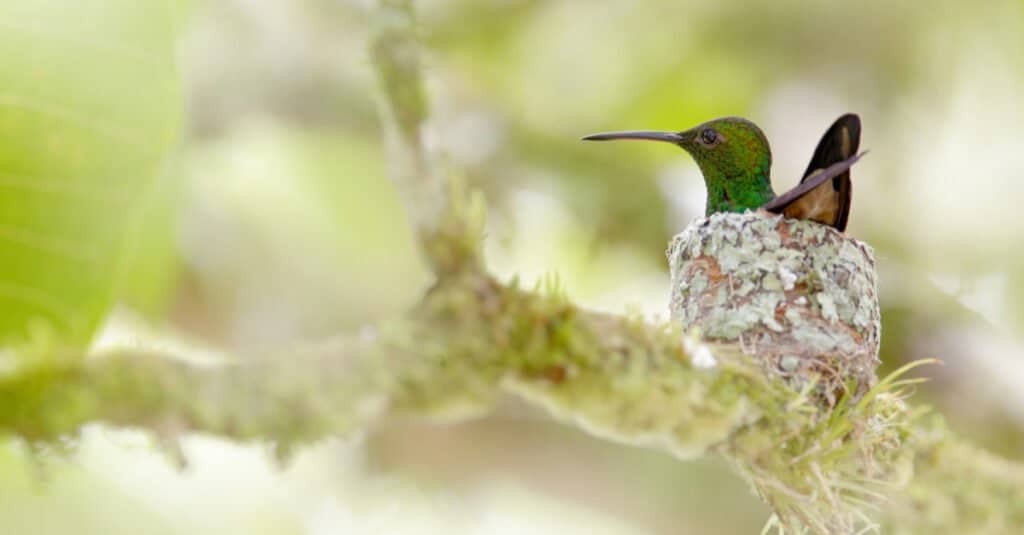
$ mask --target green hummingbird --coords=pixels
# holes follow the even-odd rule
[[[856,153],[859,146],[861,126],[859,117],[854,114],[845,114],[837,119],[820,140],[799,185],[781,195],[775,195],[770,178],[771,153],[769,144],[763,132],[751,121],[738,117],[718,118],[680,132],[630,131],[601,133],[585,136],[583,140],[639,139],[670,142],[686,150],[696,161],[703,175],[707,191],[706,215],[721,212],[738,212],[760,209],[798,219],[808,219],[844,231],[848,221],[851,199],[850,167],[862,156]]]

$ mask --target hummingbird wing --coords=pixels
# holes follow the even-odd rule
[[[821,138],[802,179],[798,186],[767,204],[764,209],[798,219],[807,219],[832,226],[841,231],[846,229],[851,203],[851,183],[849,166],[833,175],[831,171],[835,164],[852,160],[850,166],[859,156],[854,157],[859,147],[861,127],[859,116],[853,114],[845,114],[837,119]]]
[[[803,199],[816,190],[825,188],[834,190],[832,180],[844,174],[848,175],[849,169],[867,152],[863,152],[824,168],[820,169],[808,176],[799,184],[795,187],[762,206],[760,209],[775,213],[781,213],[789,217],[797,217],[790,214],[790,209],[794,204],[801,203]],[[830,221],[818,221],[824,224],[838,227]]]

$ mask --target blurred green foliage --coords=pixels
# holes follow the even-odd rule
[[[175,36],[169,2],[132,0],[74,3],[51,0],[13,0],[0,4],[0,79],[4,80],[0,96],[0,268],[0,338],[10,342],[22,339],[33,329],[51,329],[81,343],[87,340],[109,309],[116,289],[134,287],[140,297],[151,289],[141,290],[134,281],[155,276],[162,266],[129,263],[125,248],[128,237],[148,242],[135,231],[161,170],[169,147],[177,141],[182,107],[174,50]],[[159,286],[159,282],[151,279],[147,287]]]

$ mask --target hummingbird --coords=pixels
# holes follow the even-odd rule
[[[640,131],[605,132],[586,136],[582,140],[638,139],[669,142],[683,148],[694,158],[703,175],[707,192],[706,215],[721,212],[741,212],[760,209],[797,219],[811,220],[844,231],[847,225],[851,201],[850,167],[864,154],[858,154],[861,126],[859,116],[848,113],[839,117],[823,135],[799,184],[781,195],[775,195],[770,179],[771,151],[767,139],[759,127],[749,120],[738,117],[725,117],[711,120],[690,129],[678,132]]]

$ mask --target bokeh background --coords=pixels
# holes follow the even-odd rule
[[[432,115],[427,140],[488,202],[487,258],[493,272],[531,284],[555,273],[570,297],[589,307],[665,319],[668,283],[664,253],[668,239],[702,211],[705,196],[698,169],[683,152],[661,144],[585,144],[580,135],[608,129],[683,129],[716,116],[742,115],[760,124],[772,142],[776,190],[795,185],[820,135],[841,112],[860,113],[868,156],[854,168],[854,199],[849,234],[874,246],[881,278],[884,369],[924,357],[940,358],[914,399],[937,406],[958,432],[1005,456],[1024,461],[1024,4],[1019,1],[705,2],[526,0],[424,0],[417,2]],[[399,313],[415,302],[430,282],[387,174],[367,39],[373,25],[371,0],[99,0],[80,2],[5,0],[0,15],[0,233],[5,275],[26,281],[0,284],[3,328],[24,323],[19,307],[50,310],[23,329],[29,339],[44,331],[85,340],[100,326],[93,347],[146,343],[193,353],[241,355],[356,330]],[[200,435],[183,440],[188,466],[182,470],[143,433],[90,427],[69,454],[34,450],[15,439],[0,439],[0,533],[306,534],[387,533],[750,533],[759,531],[769,512],[715,459],[681,464],[663,453],[610,445],[528,415],[449,426],[397,421],[362,437],[320,443],[280,466],[264,445],[239,445]]]

